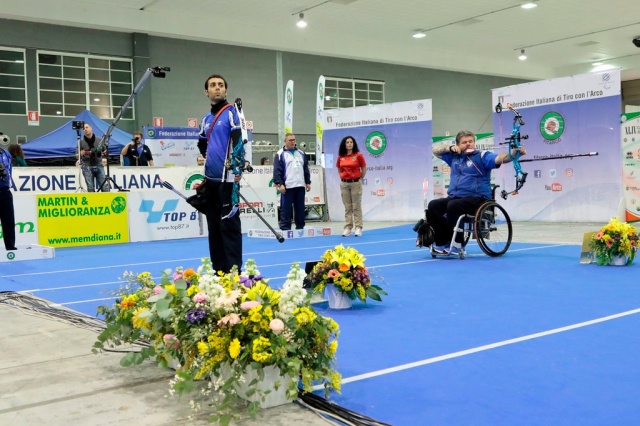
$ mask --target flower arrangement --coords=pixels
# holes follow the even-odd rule
[[[315,265],[308,278],[314,288],[314,292],[322,292],[325,288],[327,284],[334,284],[337,289],[345,294],[352,300],[358,299],[366,303],[367,297],[377,301],[381,301],[381,295],[388,295],[380,286],[372,284],[370,274],[368,270],[364,265],[365,257],[355,249],[351,247],[346,248],[342,245],[338,245],[332,250],[327,250],[323,255],[320,262]]]
[[[607,265],[611,263],[616,256],[623,256],[628,258],[625,264],[630,265],[634,260],[638,245],[638,232],[636,228],[628,223],[619,221],[618,217],[614,217],[592,237],[591,244],[598,265]]]
[[[308,296],[302,285],[306,275],[297,263],[292,266],[281,290],[271,288],[252,260],[248,261],[243,272],[215,273],[208,259],[204,259],[198,270],[165,270],[159,283],[155,283],[150,274],[124,274],[130,284],[120,293],[113,307],[101,307],[97,313],[104,315],[108,326],[94,345],[95,350],[103,349],[107,344],[116,345],[147,338],[150,346],[139,353],[126,355],[121,362],[124,366],[139,363],[154,356],[165,365],[174,358],[179,364],[171,384],[171,392],[184,393],[195,389],[195,380],[211,378],[210,386],[199,394],[215,406],[216,413],[211,419],[227,425],[235,411],[234,403],[238,396],[250,400],[249,413],[253,416],[268,394],[284,388],[288,399],[297,398],[299,378],[304,391],[311,391],[314,384],[323,383],[326,395],[333,390],[340,392],[341,377],[334,367],[339,329],[334,320],[317,314],[310,305]],[[279,379],[266,391],[259,387],[267,367],[279,370]],[[247,381],[244,377],[252,371],[256,378]],[[197,410],[202,404],[192,402]]]

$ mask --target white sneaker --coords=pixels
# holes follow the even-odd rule
[[[342,234],[343,237],[347,237],[351,236],[351,230],[349,229],[345,229]]]
[[[360,237],[362,234],[362,229],[360,228],[356,228],[355,231],[354,236],[356,237]]]

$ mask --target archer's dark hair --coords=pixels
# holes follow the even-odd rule
[[[218,78],[223,80],[225,87],[225,89],[228,89],[228,84],[225,78],[222,76],[218,74],[211,74],[206,80],[204,84],[205,91],[207,88],[208,90],[208,83],[210,79],[214,78]]]
[[[352,136],[345,136],[341,141],[339,148],[339,156],[343,156],[347,154],[346,144],[347,140],[347,139],[351,139],[353,142],[353,147],[352,151],[354,154],[359,152],[359,149],[356,141],[354,137]]]
[[[24,158],[24,153],[20,145],[15,143],[9,145],[8,150],[14,157],[19,156],[23,158]]]

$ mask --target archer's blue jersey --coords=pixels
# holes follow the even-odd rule
[[[231,132],[235,130],[240,130],[240,120],[238,114],[234,105],[232,105],[222,112],[218,118],[212,131],[211,127],[215,116],[210,112],[203,118],[200,129],[200,136],[207,139],[207,151],[205,166],[205,177],[210,180],[217,181],[222,181],[224,170],[224,163],[228,156],[229,147],[231,140]]]

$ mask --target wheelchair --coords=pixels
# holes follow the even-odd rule
[[[455,226],[452,240],[446,252],[440,252],[434,248],[433,231],[427,222],[427,210],[425,210],[425,219],[421,219],[414,227],[414,231],[418,232],[418,240],[416,245],[420,247],[425,246],[429,247],[432,258],[441,257],[458,256],[461,260],[467,256],[465,248],[468,242],[473,238],[484,253],[491,257],[498,257],[504,255],[510,246],[512,240],[513,230],[511,220],[505,209],[495,201],[495,191],[500,185],[496,185],[492,191],[492,199],[485,202],[480,206],[474,215],[464,214],[459,217]],[[462,233],[462,243],[456,243],[455,238],[458,232]]]

